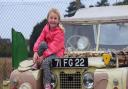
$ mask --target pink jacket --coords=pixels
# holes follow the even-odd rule
[[[38,48],[41,42],[44,41],[47,43],[48,47],[48,49],[42,53],[43,57],[47,57],[52,54],[56,54],[57,57],[63,57],[65,49],[64,44],[64,33],[61,29],[60,27],[56,27],[55,29],[49,29],[49,25],[47,24],[44,28],[37,40],[35,44],[34,43],[33,51],[36,52],[38,51]]]

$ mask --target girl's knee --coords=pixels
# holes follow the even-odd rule
[[[49,67],[49,62],[48,61],[44,61],[42,64],[42,69],[45,69]]]
[[[48,48],[47,43],[43,41],[40,45],[42,48],[47,49]]]

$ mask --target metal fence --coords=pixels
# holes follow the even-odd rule
[[[22,32],[22,33],[26,39],[29,39],[32,32],[33,28],[36,24],[41,22],[44,18],[45,19],[49,10],[49,9],[53,8],[57,8],[60,12],[62,17],[64,17],[64,16],[67,12],[65,11],[69,5],[69,3],[73,1],[74,0],[45,0],[41,2],[42,1],[34,2],[29,2],[31,1],[25,2],[27,1],[23,0],[19,2],[15,2],[14,1],[12,2],[4,2],[0,1],[0,40],[3,39],[7,39],[11,40],[11,28],[13,28],[17,31]],[[9,79],[10,74],[12,70],[11,58],[0,58],[0,85],[1,85],[3,80]],[[81,2],[87,9],[89,6],[90,5],[94,5],[94,6],[98,3],[96,2],[101,0],[81,0]],[[114,3],[122,1],[123,0],[108,0],[111,6]],[[0,89],[2,89],[2,87],[0,87]]]
[[[11,38],[11,28],[13,28],[18,31],[24,33],[22,34],[26,37],[25,38],[29,39],[34,26],[38,23],[42,21],[46,17],[49,10],[49,9],[53,8],[57,8],[60,12],[62,17],[66,14],[67,14],[66,10],[69,5],[73,0],[47,0],[40,2],[42,1],[35,2],[33,1],[25,2],[25,0],[23,0],[19,2],[15,2],[14,1],[12,2],[0,2],[0,37],[3,38]],[[87,8],[91,5],[95,6],[98,3],[96,2],[101,0],[81,0],[81,3]],[[109,2],[111,6],[114,3],[122,1],[123,0],[108,0],[108,4]]]

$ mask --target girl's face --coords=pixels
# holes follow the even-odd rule
[[[53,12],[51,12],[48,17],[48,22],[51,28],[56,28],[54,27],[58,26],[59,22],[59,18],[57,14]]]

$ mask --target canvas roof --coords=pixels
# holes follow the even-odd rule
[[[99,7],[95,7],[87,8],[79,9],[73,17],[66,17],[62,19],[62,23],[79,24],[95,24],[106,23],[121,22],[128,22],[128,5],[124,5],[120,6],[109,6]]]

